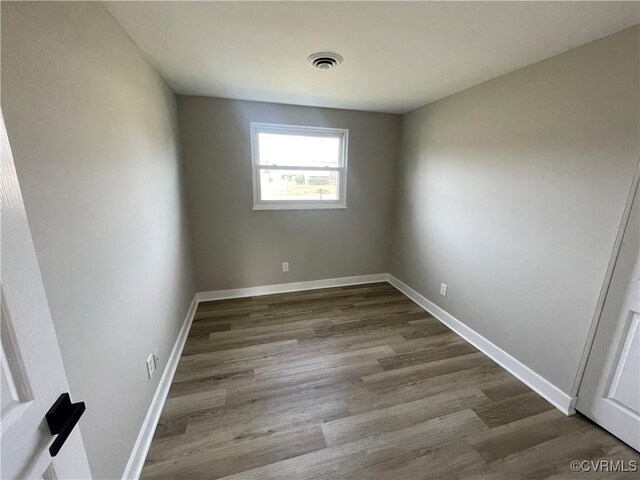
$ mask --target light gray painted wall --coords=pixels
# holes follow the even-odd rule
[[[392,273],[567,393],[571,391],[612,250],[639,153],[639,31],[637,26],[506,75],[407,114],[403,120],[403,152],[398,180],[397,229],[393,250]],[[448,297],[439,296],[440,282],[448,284]]]
[[[400,135],[400,117],[395,115],[196,97],[178,96],[180,135],[187,180],[191,226],[199,290],[204,291],[386,272],[388,257],[393,183]],[[249,125],[251,121],[349,129],[347,210],[252,211],[252,181]],[[283,261],[290,261],[290,272],[283,273],[280,266]]]
[[[571,389],[638,155],[638,28],[631,29],[452,96],[403,117],[402,158],[395,197],[393,189],[401,130],[401,116],[195,97],[178,97],[193,246],[197,260],[197,286],[192,278],[178,153],[174,96],[100,4],[91,3],[2,3],[2,104],[39,259],[74,397],[89,405],[81,426],[95,478],[119,478],[162,372],[146,381],[144,358],[159,346],[163,369],[194,290],[211,290],[384,272],[389,270],[432,300],[567,392]],[[350,129],[348,209],[319,211],[252,211],[249,121],[337,127]],[[449,283],[449,297],[438,296],[439,282]],[[281,273],[280,262],[290,261],[291,272]]]
[[[80,423],[94,478],[120,478],[195,289],[189,261],[178,157],[175,97],[100,3],[2,3],[2,105],[32,233],[74,400],[84,400],[88,408]],[[159,346],[162,366],[151,381],[146,378],[145,358]]]

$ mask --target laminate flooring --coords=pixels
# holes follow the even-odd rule
[[[581,415],[568,417],[387,283],[370,284],[200,303],[142,472],[142,479],[367,479],[498,479],[639,478],[638,473],[571,472],[571,460],[640,460],[639,454]]]

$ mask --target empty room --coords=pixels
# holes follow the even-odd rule
[[[411,480],[638,479],[640,470],[640,1],[4,1],[0,1],[1,291],[0,479],[193,480]]]

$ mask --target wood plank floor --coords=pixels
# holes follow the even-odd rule
[[[567,417],[387,283],[374,284],[200,303],[142,474],[143,479],[408,479],[637,478],[637,473],[571,473],[571,460],[640,460],[640,455],[580,415]]]

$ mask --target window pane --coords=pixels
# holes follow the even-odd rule
[[[280,170],[260,169],[261,200],[298,200],[333,201],[338,200],[339,190],[339,172],[333,171],[289,170]]]
[[[340,138],[334,136],[324,137],[267,133],[258,133],[259,158],[261,165],[295,166],[314,167],[338,167],[340,158]]]

